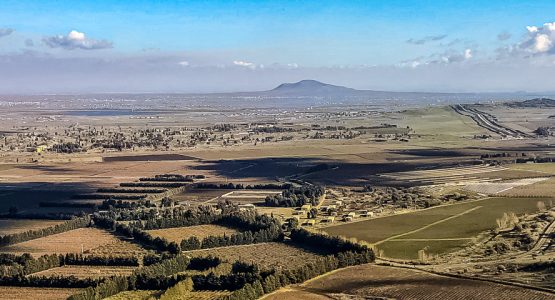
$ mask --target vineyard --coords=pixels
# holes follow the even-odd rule
[[[194,236],[200,239],[210,236],[218,236],[229,235],[240,232],[234,229],[218,225],[208,224],[210,225],[201,225],[185,227],[168,228],[164,229],[150,230],[146,231],[155,237],[160,237],[173,242],[180,243],[183,239],[187,239]]]
[[[96,248],[100,246],[116,242],[119,240],[116,237],[106,231],[94,228],[81,228],[69,231],[44,237],[20,243],[0,248],[0,253],[13,253],[18,254],[29,253],[32,255],[37,257],[45,254],[62,253],[78,253]]]
[[[114,276],[127,276],[131,274],[136,267],[112,266],[97,266],[75,265],[65,265],[67,266],[58,267],[31,274],[35,276],[58,277],[68,277],[73,276],[80,279],[89,278],[100,278]]]
[[[200,257],[211,255],[219,257],[228,262],[242,261],[255,264],[265,269],[274,268],[278,269],[283,268],[293,267],[304,264],[319,257],[318,255],[299,248],[282,243],[265,243],[261,244],[257,244],[227,247],[193,251],[185,252],[185,256]]]
[[[65,299],[70,296],[80,291],[80,289],[60,288],[45,288],[23,287],[16,287],[0,286],[0,294],[2,299],[11,300],[54,300]]]
[[[374,265],[362,265],[344,269],[312,281],[290,290],[284,290],[264,298],[270,300],[284,299],[288,300],[299,299],[301,295],[303,299],[326,299],[335,295],[348,299],[352,297],[390,299],[467,299],[471,300],[492,299],[518,300],[525,299],[544,300],[553,299],[553,294],[522,288],[487,282],[441,276],[415,270]]]

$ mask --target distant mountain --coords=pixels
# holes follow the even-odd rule
[[[515,102],[507,103],[507,106],[513,107],[528,108],[555,108],[555,100],[548,98],[534,98],[536,99],[527,100],[520,102]]]
[[[323,83],[315,80],[303,80],[293,83],[284,83],[269,91],[265,91],[266,94],[286,96],[327,96],[342,95],[355,94],[363,91],[356,90],[351,88]]]

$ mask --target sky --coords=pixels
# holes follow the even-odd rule
[[[213,92],[266,90],[285,82],[314,79],[361,89],[409,91],[474,92],[509,92],[516,91],[555,92],[555,1],[515,1],[509,0],[467,1],[397,0],[335,1],[139,1],[16,1],[0,0],[0,93],[179,92]]]

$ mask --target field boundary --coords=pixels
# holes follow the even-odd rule
[[[399,237],[409,235],[423,230],[442,223],[459,217],[478,209],[482,208],[484,206],[476,206],[465,211],[448,217],[429,224],[414,230],[406,232],[401,234],[395,235],[372,244],[374,245],[378,245],[388,241],[393,240]]]
[[[380,258],[381,260],[386,262],[381,263],[377,262],[374,264],[381,266],[396,268],[402,268],[406,269],[415,270],[422,272],[433,274],[440,276],[444,276],[461,279],[490,282],[504,285],[517,287],[540,291],[555,295],[555,289],[551,289],[542,287],[529,285],[522,283],[515,282],[496,279],[483,277],[479,276],[468,276],[457,274],[443,272],[423,269],[415,265],[410,265],[398,263],[388,261]]]

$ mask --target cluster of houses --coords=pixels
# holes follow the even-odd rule
[[[309,204],[302,205],[300,209],[294,210],[292,218],[297,220],[301,226],[314,226],[318,223],[333,223],[337,220],[345,222],[350,222],[358,218],[372,217],[374,213],[365,209],[349,211],[345,211],[345,206],[343,201],[337,200],[331,204],[318,207],[314,207]],[[319,217],[315,218],[307,218],[313,208],[317,208]]]

